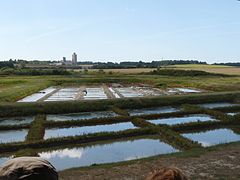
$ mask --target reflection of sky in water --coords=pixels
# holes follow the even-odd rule
[[[13,157],[0,157],[0,165],[11,159]]]
[[[187,88],[175,88],[178,90],[182,92],[189,93],[196,93],[201,92],[201,91],[193,89]]]
[[[210,109],[224,107],[235,106],[238,104],[228,103],[208,103],[204,104],[200,104],[198,105],[205,108],[209,108]]]
[[[106,125],[89,126],[79,127],[68,128],[50,129],[46,129],[44,139],[47,139],[52,137],[69,136],[81,135],[85,134],[101,132],[106,132],[119,131],[128,129],[132,129],[137,128],[130,122],[126,122],[128,123],[121,123]]]
[[[117,114],[111,111],[100,111],[96,112],[86,112],[78,113],[68,114],[52,115],[47,115],[47,120],[59,121],[74,120],[90,119],[94,118],[98,118],[113,117],[117,116]]]
[[[13,142],[24,141],[26,136],[28,132],[28,130],[24,129],[22,130],[14,130],[0,131],[0,142],[2,143]]]
[[[236,134],[231,130],[229,129],[219,129],[217,130],[213,130],[205,132],[197,133],[193,133],[181,134],[185,137],[190,139],[194,141],[196,141],[200,143],[205,147],[209,146],[223,143],[227,143],[231,142],[240,141],[240,135]]]
[[[238,113],[227,113],[227,115],[233,116],[237,114]]]
[[[116,162],[152,156],[160,154],[172,153],[177,151],[172,147],[168,145],[157,140],[149,139],[143,139],[139,140],[119,142],[116,142],[111,144],[97,145],[90,147],[78,148],[59,150],[54,151],[50,152],[45,152],[38,154],[42,157],[50,161],[57,169],[57,170],[61,170],[74,167],[88,166],[95,163],[97,164],[104,163]]]
[[[150,120],[148,121],[154,124],[169,124],[167,125],[181,124],[191,122],[195,122],[202,121],[200,122],[209,121],[213,121],[215,120],[210,117],[210,116],[202,114],[197,114],[199,115],[194,115],[182,117],[172,118],[166,118],[162,119]]]
[[[0,118],[0,125],[13,125],[26,124],[30,124],[34,119],[33,115],[32,117],[14,117],[4,118]]]
[[[155,114],[166,113],[170,113],[179,111],[178,109],[170,107],[159,107],[155,108],[149,108],[139,109],[129,110],[130,115],[134,116],[135,115],[140,115]]]

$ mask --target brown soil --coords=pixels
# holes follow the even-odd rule
[[[142,160],[135,161],[123,164],[113,164],[111,165],[87,168],[83,168],[68,170],[60,172],[60,180],[66,180],[95,179],[99,180],[108,179],[118,179],[133,180],[144,179],[148,173],[154,169],[159,168],[165,166],[175,166],[183,170],[184,173],[191,179],[240,179],[240,143],[223,146],[218,147],[213,150],[202,153],[201,150],[199,156],[195,151],[194,155],[186,154],[181,156],[167,157],[160,156],[158,157]]]

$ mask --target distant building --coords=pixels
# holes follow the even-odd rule
[[[63,57],[63,62],[66,62],[66,57]]]
[[[75,65],[77,64],[77,54],[75,53],[73,53],[72,58],[72,64]]]

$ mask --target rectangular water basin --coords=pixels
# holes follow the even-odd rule
[[[14,117],[0,118],[0,125],[15,125],[26,124],[30,124],[34,119],[34,117],[32,116],[28,116],[30,117]]]
[[[64,114],[48,115],[47,116],[47,120],[55,121],[59,121],[76,120],[92,119],[94,118],[106,118],[119,116],[117,114],[111,111],[97,111],[95,112],[84,112],[80,113]]]
[[[83,99],[87,100],[91,100],[104,99],[108,99],[107,95],[105,93],[103,88],[86,88],[86,93],[83,98]]]
[[[60,89],[60,90],[56,92],[47,99],[44,101],[68,101],[75,100],[76,97],[79,91],[79,88],[64,88]]]
[[[136,90],[131,87],[125,87],[121,88],[114,88],[124,97],[130,98],[133,97],[143,97],[144,95],[144,94]]]
[[[169,113],[180,111],[179,110],[179,109],[171,107],[155,107],[151,108],[147,108],[139,109],[128,110],[129,114],[132,116],[146,115],[153,114]]]
[[[224,107],[237,106],[237,104],[229,103],[207,103],[203,104],[198,104],[198,106],[211,109]]]
[[[28,130],[26,129],[22,129],[24,130],[8,130],[0,131],[0,143],[4,143],[17,142],[24,141],[27,134],[28,134]]]
[[[46,129],[44,139],[47,139],[57,137],[62,137],[80,135],[93,133],[104,132],[113,132],[125,130],[129,129],[133,129],[137,128],[130,122],[127,122],[125,123],[121,123],[106,125],[87,126],[79,127],[66,128],[50,129]]]
[[[51,93],[57,89],[55,88],[51,87],[40,91],[37,93],[35,93],[20,100],[17,102],[35,102],[41,99],[47,95]]]
[[[175,94],[176,93],[181,93],[179,94],[186,93],[199,93],[202,91],[198,90],[189,88],[170,88],[170,90],[169,88],[167,92]]]
[[[152,120],[148,120],[148,122],[155,124],[164,124],[171,125],[187,123],[193,122],[197,122],[212,121],[217,121],[211,117],[211,116],[203,114],[197,114],[195,115],[191,115],[182,117],[166,118]]]
[[[158,89],[154,88],[146,87],[134,87],[138,90],[137,91],[141,93],[145,96],[156,96],[163,95],[163,93],[161,93]]]
[[[240,135],[234,133],[232,130],[228,129],[218,129],[216,130],[212,130],[204,132],[196,133],[191,133],[181,134],[185,137],[194,141],[196,141],[202,144],[202,146],[206,147],[215,145],[224,143],[228,143],[233,142],[240,141]]]
[[[51,162],[55,166],[57,170],[62,170],[71,168],[76,167],[89,166],[93,164],[99,164],[116,162],[125,161],[147,157],[163,154],[171,153],[179,151],[171,146],[162,142],[157,139],[140,139],[136,140],[131,140],[119,142],[114,142],[109,144],[105,144],[89,146],[83,147],[69,148],[39,153],[40,157],[41,157]]]

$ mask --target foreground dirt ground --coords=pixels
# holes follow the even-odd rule
[[[164,166],[174,166],[178,167],[191,179],[240,179],[240,143],[236,144],[232,144],[225,146],[220,146],[216,148],[208,150],[207,152],[198,151],[191,153],[181,153],[172,157],[164,156],[166,157],[161,157],[161,156],[148,159],[140,160],[127,163],[114,164],[103,166],[87,168],[67,170],[60,173],[60,180],[77,180],[84,179],[88,180],[97,179],[97,180],[110,179],[141,180],[145,178],[148,173],[152,171],[152,169],[158,168]]]

